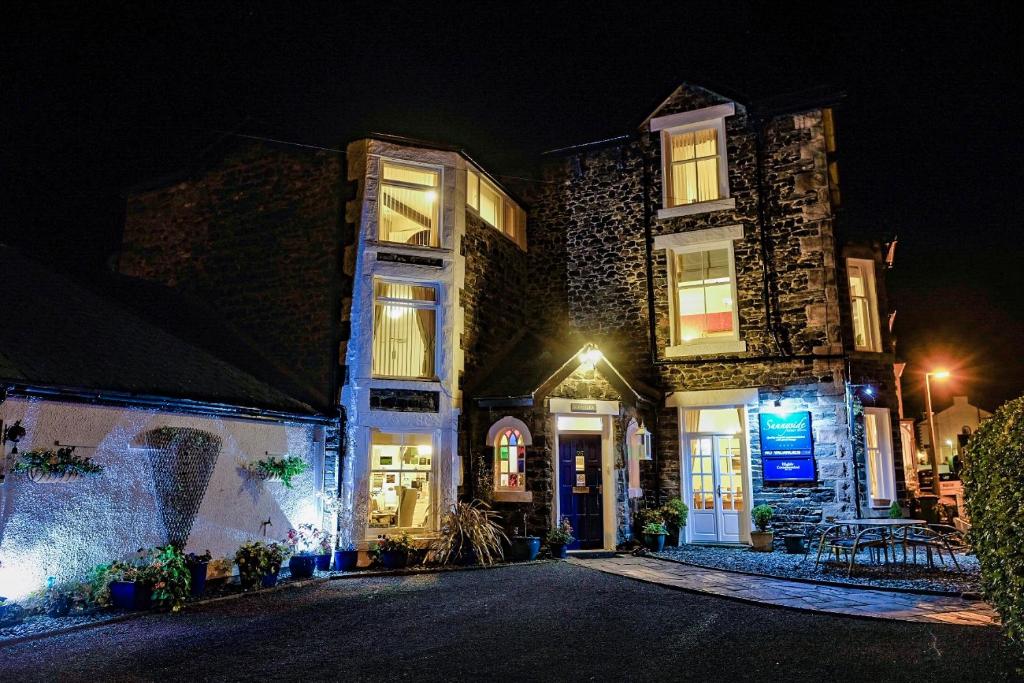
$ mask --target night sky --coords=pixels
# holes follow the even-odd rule
[[[989,409],[1024,390],[1021,248],[1022,126],[1020,122],[1021,28],[1007,5],[907,4],[897,15],[885,4],[839,3],[625,3],[600,11],[597,3],[492,3],[417,5],[337,3],[333,12],[313,15],[274,5],[185,8],[177,3],[106,10],[8,6],[2,26],[2,198],[0,238],[43,261],[85,276],[103,267],[120,243],[124,188],[186,167],[224,129],[336,148],[366,131],[390,132],[462,145],[496,174],[536,178],[537,152],[627,132],[682,80],[727,89],[753,99],[825,85],[846,91],[848,99],[837,112],[846,231],[854,235],[899,240],[895,270],[888,275],[902,357],[910,363],[904,380],[911,412],[915,409],[923,370],[941,362],[954,371],[957,380],[934,391],[940,409],[952,390]]]

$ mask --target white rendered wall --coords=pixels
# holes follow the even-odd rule
[[[144,446],[144,434],[162,426],[197,428],[222,438],[221,450],[194,523],[186,550],[200,552],[209,549],[215,557],[231,556],[243,541],[264,536],[262,522],[270,520],[265,533],[269,539],[282,540],[290,527],[307,521],[321,527],[319,502],[315,493],[322,485],[324,449],[315,426],[187,416],[153,411],[11,398],[0,405],[0,418],[8,425],[20,419],[28,434],[18,445],[19,452],[54,448],[54,441],[80,446],[76,453],[91,457],[105,468],[100,475],[58,485],[33,484],[25,475],[9,472],[16,456],[10,456],[11,444],[6,446],[8,476],[0,489],[0,595],[15,599],[44,585],[49,576],[59,582],[83,576],[92,566],[127,557],[139,548],[164,544],[166,539],[150,461],[152,452]],[[287,453],[305,458],[311,465],[307,472],[293,480],[292,490],[282,484],[257,481],[239,471],[239,463],[263,459],[267,451],[277,455]]]

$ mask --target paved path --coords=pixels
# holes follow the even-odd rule
[[[569,559],[573,564],[647,582],[734,599],[797,609],[864,617],[917,622],[980,626],[998,626],[998,615],[984,602],[951,597],[909,594],[867,589],[827,586],[705,568],[647,557],[618,556],[604,559]]]

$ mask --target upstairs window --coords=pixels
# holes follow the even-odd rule
[[[372,372],[374,376],[383,377],[415,379],[434,379],[437,311],[437,292],[434,286],[374,280],[374,314]]]
[[[731,249],[727,245],[717,248],[689,251],[672,251],[673,278],[675,293],[675,344],[685,344],[718,338],[737,339],[737,322]]]
[[[721,199],[722,193],[719,170],[721,162],[719,151],[718,127],[710,127],[684,132],[666,132],[667,149],[666,174],[667,182],[666,207],[672,207]]]
[[[504,234],[522,248],[526,250],[525,231],[525,212],[493,184],[476,171],[467,170],[467,206],[478,214],[484,221]]]
[[[402,164],[384,160],[381,164],[379,208],[379,240],[417,246],[434,247],[439,246],[440,169]]]
[[[877,302],[875,286],[874,263],[870,260],[849,258],[847,262],[847,268],[855,351],[882,352]]]

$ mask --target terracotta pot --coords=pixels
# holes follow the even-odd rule
[[[752,550],[759,552],[771,552],[773,549],[774,532],[770,531],[763,532],[759,531],[752,531],[751,536]]]
[[[31,481],[40,484],[51,484],[66,483],[74,481],[80,478],[80,473],[74,471],[61,474],[51,473],[46,473],[38,468],[33,468],[28,471],[28,475]]]

